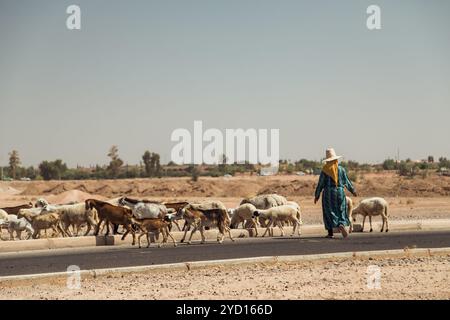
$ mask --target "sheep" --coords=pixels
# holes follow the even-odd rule
[[[20,209],[17,214],[17,216],[20,220],[20,218],[24,218],[31,223],[34,218],[38,216],[42,213],[43,208],[28,208],[24,209]]]
[[[2,209],[0,209],[0,220],[6,220],[8,216],[8,213]]]
[[[252,198],[246,198],[242,200],[240,204],[243,204],[248,203],[252,204],[258,209],[263,209],[263,210],[278,206],[287,204],[287,202],[286,198],[280,195],[274,194],[262,194],[264,195],[259,195]],[[261,226],[266,227],[267,224],[263,217],[261,217],[258,219]]]
[[[251,198],[247,198],[242,200],[240,204],[250,203],[256,207],[258,209],[263,209],[263,210],[278,206],[280,199],[275,199],[272,195],[268,194],[264,194]]]
[[[19,218],[21,219],[10,217],[9,217],[8,221],[8,225],[7,225],[10,236],[10,240],[14,240],[14,230],[19,240],[21,240],[21,234],[24,230],[28,232],[28,239],[31,237],[34,232],[34,230],[31,224],[24,218]]]
[[[34,217],[30,223],[34,230],[33,236],[32,234],[33,239],[40,237],[40,231],[45,230],[50,228],[54,230],[55,232],[60,233],[63,237],[67,235],[60,225],[61,219],[59,214],[55,212],[51,212],[49,213],[45,213]]]
[[[291,206],[297,210],[297,218],[301,226],[303,224],[301,214],[301,210],[300,206],[297,202],[293,201],[287,201],[286,205],[287,205]]]
[[[68,230],[71,225],[77,236],[82,225],[87,224],[87,229],[84,235],[88,235],[91,229],[96,227],[97,223],[96,218],[96,213],[95,209],[89,210],[91,209],[86,210],[85,203],[77,203],[79,204],[61,206],[55,210],[61,216],[61,220],[64,227],[65,232],[71,236],[73,234]]]
[[[366,217],[369,216],[370,228],[370,232],[373,232],[372,225],[372,216],[381,215],[383,221],[382,226],[380,232],[383,232],[385,224],[386,226],[386,232],[388,232],[388,204],[386,200],[382,198],[378,197],[373,197],[375,198],[370,198],[362,200],[357,207],[352,210],[352,215],[353,221],[356,221],[355,215],[362,215],[363,217],[362,231],[364,230],[364,226]]]
[[[300,223],[297,217],[299,213],[298,210],[291,205],[283,205],[264,210],[258,209],[253,213],[253,217],[262,217],[270,222],[267,225],[266,230],[262,236],[263,238],[269,230],[269,235],[272,234],[273,236],[273,225],[275,224],[279,227],[281,231],[281,235],[284,236],[284,231],[281,222],[285,221],[292,222],[294,226],[292,235],[294,235],[296,230],[298,230],[298,235],[301,236],[300,227]]]
[[[273,198],[276,202],[278,206],[288,204],[288,202],[286,198],[280,195],[276,194],[270,194],[269,196]]]
[[[230,226],[232,229],[237,228],[239,224],[248,221],[248,224],[245,225],[245,227],[250,226],[255,229],[255,235],[258,236],[257,223],[255,219],[253,217],[253,213],[257,210],[255,206],[249,203],[246,203],[241,205],[235,209],[231,209],[232,215]]]
[[[49,205],[48,201],[42,198],[39,198],[35,203],[34,207],[39,208],[43,208]]]

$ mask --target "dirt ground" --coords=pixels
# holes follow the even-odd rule
[[[238,205],[242,198],[264,193],[277,193],[300,203],[303,209],[303,219],[305,223],[320,223],[322,219],[321,206],[313,204],[313,196],[318,176],[306,176],[286,175],[269,177],[249,176],[226,178],[201,177],[196,183],[187,178],[177,178],[117,180],[57,181],[5,182],[0,182],[0,207],[16,205],[34,201],[38,198],[42,197],[55,204],[60,204],[83,201],[88,198],[93,198],[104,200],[126,195],[132,197],[163,201],[200,201],[210,197],[221,201],[228,207],[234,207]],[[400,177],[393,173],[359,175],[355,185],[360,197],[353,199],[357,202],[364,197],[377,196],[385,197],[390,205],[390,215],[392,220],[417,219],[450,218],[450,177],[433,175],[411,179]]]
[[[210,267],[187,271],[154,271],[145,273],[113,274],[90,278],[82,279],[80,289],[67,290],[66,279],[23,281],[19,283],[1,283],[0,299],[184,299],[252,299],[391,299],[450,299],[450,255],[431,256],[400,258],[380,258],[333,260],[295,263],[253,264],[233,266]],[[371,281],[372,287],[368,287],[368,266],[376,266],[380,268],[379,288]]]

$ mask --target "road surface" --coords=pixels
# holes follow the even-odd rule
[[[129,246],[94,247],[71,249],[60,249],[24,252],[25,253],[0,253],[0,276],[31,274],[66,271],[69,265],[77,265],[82,269],[92,269],[146,265],[208,260],[268,256],[317,254],[339,252],[351,252],[375,250],[402,249],[406,247],[415,248],[433,248],[450,247],[450,231],[431,232],[420,231],[418,232],[367,233],[360,234],[354,233],[347,239],[342,239],[339,235],[334,240],[316,236],[307,237],[247,238],[236,239],[235,244],[230,241],[219,244],[211,240],[207,243],[202,245],[194,241],[192,245],[180,244],[175,249],[170,243],[162,248],[140,248]]]

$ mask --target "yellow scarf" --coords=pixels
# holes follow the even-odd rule
[[[338,160],[334,160],[332,161],[326,162],[324,166],[323,167],[322,171],[329,176],[330,176],[337,186],[338,184]]]

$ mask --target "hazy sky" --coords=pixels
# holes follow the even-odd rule
[[[395,156],[399,146],[401,158],[421,159],[429,155],[450,157],[450,1],[381,0],[327,1],[248,0],[72,1],[46,1],[0,0],[0,164],[7,165],[9,150],[18,149],[24,165],[36,165],[42,160],[62,159],[72,166],[107,162],[106,152],[111,145],[118,144],[121,157],[128,163],[138,163],[146,148],[160,153],[164,162],[170,161],[171,133],[176,128],[193,129],[193,120],[202,120],[205,128],[280,128],[280,157],[294,159],[302,158],[321,159],[327,146],[332,146],[348,159],[372,162]],[[370,31],[366,28],[366,9],[371,3],[381,6],[382,30]],[[66,28],[66,7],[77,3],[81,8],[81,31],[71,31]]]

